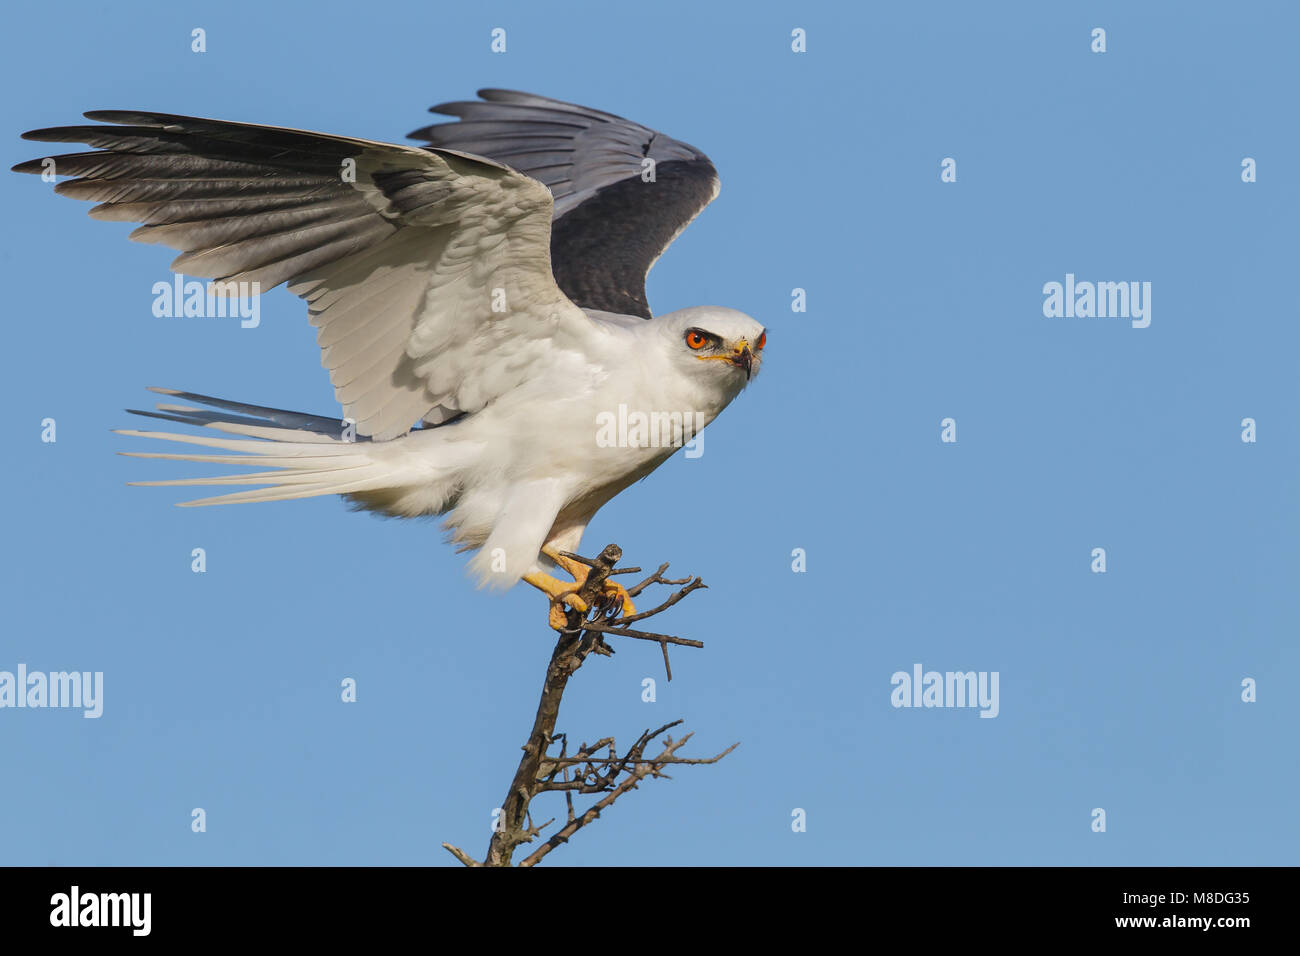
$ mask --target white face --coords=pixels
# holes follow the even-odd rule
[[[753,318],[736,310],[719,307],[694,307],[673,312],[658,319],[673,355],[674,364],[697,381],[731,396],[739,392],[760,370],[766,341],[765,328]]]

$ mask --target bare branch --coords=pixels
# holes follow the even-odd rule
[[[638,631],[596,621],[588,621],[584,629],[592,632],[652,641],[659,643],[665,643],[698,648],[703,648],[704,644],[700,641],[650,632]]]
[[[441,845],[446,849],[463,864],[468,867],[481,867],[483,864],[473,859],[463,851],[456,847],[445,842]]]
[[[691,578],[689,577],[678,580],[664,579],[663,574],[670,565],[666,562],[659,567],[655,573],[629,590],[629,595],[634,597],[642,592],[647,587],[652,584],[659,583],[671,585],[681,585],[690,582]]]
[[[635,765],[621,783],[579,817],[571,820],[518,865],[522,867],[534,866],[559,845],[566,843],[578,831],[600,817],[601,813],[627,792],[636,789],[642,779],[663,776],[662,767],[670,763],[715,763],[736,748],[737,744],[712,759],[691,761],[675,757],[675,752],[687,742],[692,735],[688,733],[677,741],[667,740],[664,749],[657,757],[643,760]]]
[[[665,578],[668,563],[627,591],[633,597],[655,583],[679,588],[661,604],[647,611],[620,618],[615,610],[593,612],[591,619],[570,608],[565,631],[560,633],[549,661],[534,722],[501,811],[499,827],[493,832],[485,859],[480,863],[449,843],[442,845],[465,866],[511,866],[515,848],[539,838],[554,821],[533,825],[530,802],[541,793],[563,791],[566,798],[565,824],[518,865],[532,866],[598,817],[602,811],[647,778],[667,777],[663,770],[670,765],[714,764],[736,749],[737,743],[711,758],[684,758],[675,754],[692,737],[689,732],[676,741],[664,734],[681,723],[680,719],[642,733],[628,750],[620,755],[611,735],[581,746],[571,757],[568,753],[568,736],[555,730],[561,700],[568,681],[590,654],[611,655],[614,649],[604,641],[605,635],[657,642],[661,648],[669,681],[672,677],[668,656],[668,644],[702,648],[700,641],[632,629],[626,625],[661,613],[706,585],[697,577],[677,580]],[[611,543],[594,560],[566,552],[562,554],[591,569],[577,593],[591,608],[600,608],[609,593],[604,584],[611,575],[641,572],[639,568],[616,568],[623,551]],[[603,795],[601,799],[580,814],[574,806],[574,795]],[[657,757],[646,757],[646,748],[663,736],[664,747]]]

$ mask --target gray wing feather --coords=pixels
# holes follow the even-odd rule
[[[454,149],[420,149],[297,130],[148,112],[96,110],[85,117],[110,124],[47,128],[23,134],[29,141],[88,144],[101,150],[37,159],[13,167],[20,173],[44,173],[52,160],[54,175],[75,177],[58,183],[56,193],[100,203],[90,211],[95,218],[143,223],[130,238],[178,249],[173,270],[233,284],[259,283],[261,292],[287,281],[292,292],[306,299],[336,394],[360,434],[386,440],[405,433],[419,419],[438,424],[481,406],[528,374],[528,366],[511,358],[511,349],[533,349],[555,331],[555,325],[533,324],[534,315],[566,314],[568,334],[581,339],[591,324],[563,298],[533,247],[547,248],[552,200],[544,186],[496,161]],[[514,300],[528,304],[507,328],[488,312],[484,283],[512,286]],[[294,427],[335,429],[333,419]],[[166,407],[165,415],[206,415]]]
[[[239,414],[235,416],[218,412],[159,403],[157,412],[129,409],[134,414],[199,425],[215,422],[248,424],[262,426],[277,426],[288,429],[304,430],[339,438],[346,424],[343,420],[222,399],[197,393],[150,386],[151,392]],[[358,440],[370,440],[362,436],[358,436]]]
[[[56,185],[56,193],[99,203],[90,213],[96,218],[144,223],[130,235],[135,241],[163,243],[181,251],[172,268],[198,277],[260,282],[263,290],[367,247],[398,230],[397,216],[377,211],[362,192],[341,184],[341,162],[359,157],[364,149],[356,143],[262,127],[252,134],[238,125],[165,114],[118,111],[87,112],[86,118],[124,125],[64,127],[27,132],[23,138],[47,142],[81,142],[107,151],[55,157],[57,174],[79,177]],[[41,172],[41,159],[13,167],[18,172]]]

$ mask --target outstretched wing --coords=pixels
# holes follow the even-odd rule
[[[53,157],[55,173],[77,177],[55,187],[60,194],[97,202],[93,218],[143,223],[130,237],[179,249],[172,270],[233,283],[258,282],[263,292],[283,282],[306,300],[337,398],[359,433],[381,440],[403,435],[421,418],[434,424],[481,407],[544,367],[557,348],[580,347],[595,326],[556,286],[548,258],[553,200],[543,184],[493,161],[450,150],[430,150],[288,129],[155,113],[98,110],[85,116],[108,124],[50,128],[23,134],[30,141],[85,143],[97,151]],[[44,159],[16,165],[14,171],[41,173]]]
[[[408,134],[437,148],[454,148],[494,159],[548,185],[555,199],[551,246],[552,267],[557,284],[572,301],[585,308],[652,318],[645,294],[646,274],[665,249],[719,192],[719,179],[710,159],[694,147],[612,114],[522,92],[487,89],[477,92],[483,100],[445,103],[432,107],[431,112],[459,117],[459,122],[434,124]]]

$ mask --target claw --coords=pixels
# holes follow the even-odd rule
[[[584,586],[590,573],[590,567],[571,559],[565,553],[544,551],[544,553],[575,578],[572,583],[562,582],[548,574],[537,572],[523,576],[523,580],[544,592],[550,600],[548,623],[552,629],[563,631],[568,629],[568,609],[571,608],[585,615],[592,607],[576,593]],[[635,614],[636,610],[626,589],[622,585],[607,579],[595,604],[599,611],[609,617],[629,616]]]
[[[610,617],[625,617],[637,614],[636,609],[625,587],[613,581],[607,579],[604,583],[601,599],[602,610]]]
[[[589,610],[589,606],[574,590],[551,597],[548,618],[549,625],[555,630],[562,631],[568,628],[567,617],[569,607],[584,614]]]

